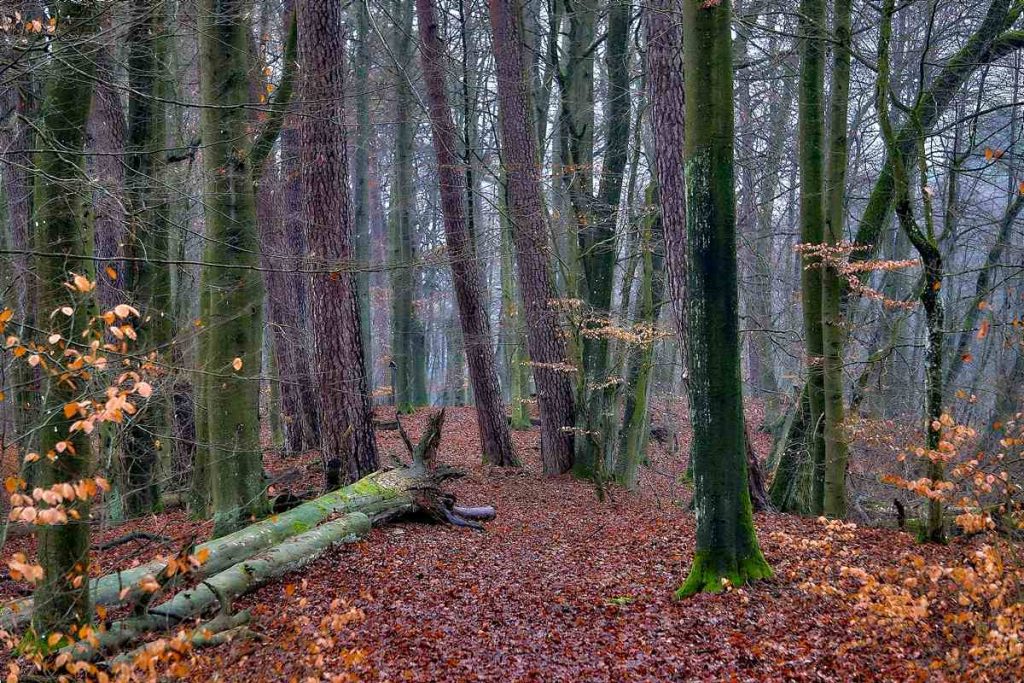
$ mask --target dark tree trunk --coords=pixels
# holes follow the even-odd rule
[[[300,125],[300,172],[303,192],[302,215],[311,257],[318,270],[331,269],[330,273],[318,272],[311,275],[310,294],[314,366],[318,372],[320,428],[324,458],[342,458],[342,480],[351,483],[377,469],[378,459],[366,379],[355,279],[351,269],[354,255],[353,228],[349,190],[344,108],[340,94],[344,92],[344,53],[341,4],[304,0],[299,3],[299,49],[304,77],[305,114]]]
[[[490,0],[490,18],[494,43],[502,144],[502,162],[506,169],[508,205],[527,325],[528,347],[537,387],[542,421],[541,448],[545,472],[555,474],[568,471],[573,465],[573,432],[575,406],[565,341],[559,329],[558,315],[554,302],[556,295],[549,268],[550,257],[537,154],[536,132],[531,113],[529,76],[524,58],[520,32],[521,6],[518,0]]]
[[[694,430],[692,452],[696,522],[696,550],[689,576],[676,594],[681,597],[704,591],[722,591],[724,578],[736,586],[773,574],[759,548],[751,512],[740,362],[735,221],[733,87],[731,32],[731,3],[725,0],[711,6],[704,0],[684,0],[683,24],[686,79],[686,144],[684,148],[687,198],[688,272],[687,324],[689,391]]]
[[[432,0],[416,0],[420,31],[423,70],[429,101],[430,116],[438,167],[440,191],[446,238],[467,363],[475,399],[484,461],[495,465],[510,466],[518,464],[513,447],[499,384],[483,292],[484,288],[483,277],[466,219],[466,180],[464,164],[456,152],[456,131],[445,91],[443,60],[444,52]]]

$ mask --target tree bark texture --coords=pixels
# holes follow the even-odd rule
[[[506,172],[510,220],[527,326],[528,347],[537,388],[542,422],[541,447],[545,473],[556,474],[568,471],[573,465],[573,432],[575,405],[565,340],[559,328],[559,318],[554,300],[556,296],[550,270],[550,258],[534,126],[531,114],[529,76],[525,64],[520,33],[521,6],[517,0],[489,0],[490,16],[495,53],[503,163]]]
[[[353,482],[377,469],[378,457],[366,380],[355,278],[351,266],[354,260],[353,230],[349,189],[344,105],[340,94],[344,92],[344,54],[341,5],[305,0],[299,3],[299,49],[304,79],[305,114],[300,125],[300,169],[303,195],[302,214],[311,258],[334,272],[311,275],[310,293],[314,367],[318,370],[320,431],[324,456],[342,459],[342,481]]]

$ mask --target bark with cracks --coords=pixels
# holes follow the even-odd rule
[[[302,213],[308,246],[313,257],[329,265],[335,272],[312,274],[310,289],[314,365],[319,371],[318,409],[323,453],[342,459],[342,478],[346,483],[355,481],[377,469],[378,457],[367,386],[355,280],[351,267],[354,255],[343,100],[336,95],[343,92],[345,71],[341,5],[310,0],[299,2],[299,54],[303,66],[306,110],[300,126],[300,167],[303,195]]]
[[[499,385],[484,297],[483,275],[473,247],[473,240],[466,221],[466,175],[456,149],[456,130],[446,97],[443,65],[444,47],[439,33],[435,10],[431,0],[416,0],[420,35],[423,71],[429,102],[429,111],[437,161],[446,239],[467,362],[475,400],[484,462],[501,466],[518,465],[512,442]]]
[[[689,389],[694,431],[692,451],[696,524],[696,552],[689,576],[677,592],[678,597],[723,590],[726,581],[736,586],[772,575],[759,547],[753,522],[749,490],[741,376],[737,286],[731,10],[728,0],[713,4],[698,0],[683,0],[683,39],[686,74],[686,140],[684,155],[687,182],[688,286],[687,313]]]
[[[542,422],[541,450],[545,473],[556,474],[568,471],[573,465],[573,433],[575,406],[565,341],[559,328],[558,314],[553,302],[556,297],[550,269],[550,258],[536,141],[530,101],[530,85],[520,36],[521,6],[518,0],[489,0],[490,18],[495,50],[503,166],[506,172],[509,214],[527,326],[528,348],[537,388]]]

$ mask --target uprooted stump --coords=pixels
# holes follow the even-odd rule
[[[434,463],[446,412],[442,409],[431,417],[426,430],[415,447],[401,428],[413,462],[374,472],[356,482],[258,522],[229,535],[192,547],[191,541],[173,561],[159,560],[92,580],[94,605],[131,605],[132,615],[107,625],[94,636],[64,650],[78,659],[91,660],[116,656],[117,652],[154,632],[194,624],[217,610],[218,617],[205,623],[231,630],[241,628],[244,617],[230,614],[230,602],[269,581],[309,564],[334,545],[364,538],[371,528],[410,514],[422,514],[439,522],[482,530],[481,522],[495,518],[494,507],[462,507],[455,504],[455,496],[442,490],[444,483],[465,475],[461,470]],[[0,615],[0,627],[9,629],[25,625],[31,619],[32,599],[22,599],[6,605]],[[182,565],[184,557],[203,557],[204,562],[184,577],[174,568]]]

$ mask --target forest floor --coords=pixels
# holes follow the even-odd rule
[[[672,594],[685,578],[694,547],[694,517],[687,509],[689,490],[682,481],[683,459],[670,453],[688,451],[686,423],[657,414],[653,423],[678,428],[679,440],[671,449],[652,441],[651,467],[644,470],[640,492],[632,494],[613,489],[601,503],[592,485],[565,477],[541,477],[537,429],[514,434],[524,468],[504,471],[481,466],[473,409],[450,409],[439,453],[440,461],[466,469],[468,476],[451,486],[462,504],[494,504],[499,516],[482,532],[407,520],[373,530],[364,541],[336,548],[299,573],[269,584],[235,605],[252,610],[254,638],[199,651],[173,669],[178,676],[197,681],[651,681],[714,680],[919,680],[958,677],[926,668],[946,654],[936,625],[880,638],[857,621],[862,616],[841,593],[857,586],[839,573],[842,565],[874,570],[916,555],[937,561],[967,551],[967,540],[942,548],[920,546],[908,535],[893,530],[844,527],[788,515],[759,514],[756,521],[762,548],[777,576],[753,586],[676,602]],[[193,533],[202,537],[209,529],[178,510],[132,524],[173,538],[172,548]],[[293,490],[316,484],[317,453],[297,458],[268,460],[268,469],[284,477]],[[135,542],[101,553],[105,569],[141,561],[167,548]],[[379,432],[383,461],[404,453],[396,431]],[[415,441],[428,413],[423,411],[402,421]],[[30,539],[13,539],[3,553],[32,551]],[[814,588],[815,581],[842,588],[836,596]],[[100,541],[126,533],[127,526],[101,532]],[[759,451],[767,451],[767,435],[760,435]],[[309,481],[295,480],[304,471]]]

